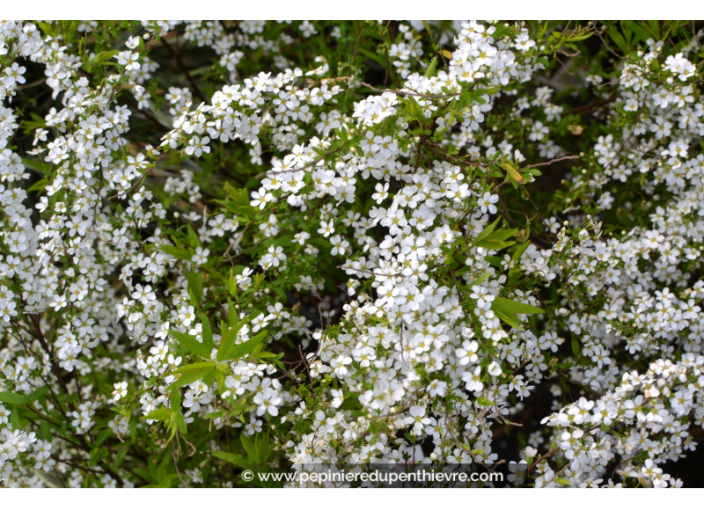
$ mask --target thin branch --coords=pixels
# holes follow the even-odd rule
[[[373,86],[367,83],[362,82],[362,85],[372,90],[379,92],[390,92],[394,93],[398,95],[420,97],[428,99],[441,99],[446,98],[457,97],[461,95],[461,93],[439,94],[424,94],[420,93],[401,90],[385,89],[381,89]]]
[[[567,160],[578,159],[581,157],[577,155],[573,155],[571,156],[567,156],[555,159],[545,162],[531,165],[527,165],[527,166],[523,168],[532,168],[544,166],[548,166],[558,162]]]
[[[169,44],[166,39],[167,38],[162,38],[161,41],[164,46],[171,54],[188,81],[197,96],[201,101],[205,103],[209,103],[209,100],[205,96],[200,90],[192,76],[187,68],[183,63],[178,54]]]

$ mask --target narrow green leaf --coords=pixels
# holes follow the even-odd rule
[[[145,420],[150,419],[152,420],[163,421],[170,418],[171,414],[171,410],[164,408],[160,408],[151,412],[147,415],[141,418]]]
[[[189,365],[181,366],[178,370],[174,370],[173,374],[203,374],[209,370],[212,370],[217,364],[213,361],[204,361],[197,363],[192,363]]]
[[[475,238],[474,243],[476,244],[477,241],[480,241],[484,239],[490,235],[494,230],[498,224],[501,220],[501,218],[497,218],[493,223],[489,225]]]
[[[204,287],[202,274],[194,272],[188,275],[188,289],[192,292],[196,302],[191,304],[199,306],[202,300]]]
[[[625,54],[629,54],[629,46],[624,38],[615,27],[608,31],[609,37],[613,40],[621,51]]]
[[[157,248],[161,251],[167,254],[175,257],[180,259],[190,261],[192,257],[188,251],[178,248],[174,246],[166,245],[161,245]]]
[[[170,335],[177,340],[181,347],[194,354],[208,359],[210,357],[210,353],[204,345],[196,340],[196,338],[190,335],[174,330],[169,330]]]
[[[210,387],[213,383],[215,379],[216,374],[220,374],[223,373],[218,370],[211,370],[204,374],[203,379],[203,383]]]
[[[22,425],[19,414],[18,407],[13,406],[11,411],[10,418],[10,424],[12,429],[15,430],[19,430],[23,428]]]
[[[515,228],[511,229],[503,229],[496,231],[492,232],[492,233],[484,239],[488,240],[500,240],[504,241],[516,234],[518,231],[518,229]]]
[[[492,309],[499,310],[516,314],[520,313],[523,314],[528,314],[545,313],[542,309],[534,306],[514,301],[500,297],[496,297],[492,303]]]
[[[174,371],[174,373],[183,374],[204,373],[216,367],[216,363],[211,361],[212,362],[202,362],[194,363],[183,366],[178,369]]]
[[[32,401],[26,396],[15,393],[7,392],[0,392],[0,402],[17,405],[30,403]]]
[[[633,21],[629,20],[623,21],[636,35],[640,42],[645,43],[650,37],[649,31],[640,26],[638,22]]]
[[[438,59],[436,55],[431,61],[424,75],[426,78],[430,78],[435,75]]]
[[[516,263],[520,260],[522,255],[528,247],[530,245],[530,241],[527,241],[518,247],[513,254],[512,259],[513,262]]]
[[[182,398],[181,394],[179,390],[171,391],[170,400],[170,405],[172,414],[175,413],[180,413],[181,408]],[[172,420],[173,422],[173,417]]]
[[[28,397],[29,401],[32,402],[41,399],[47,394],[49,390],[49,386],[41,386],[30,394]]]
[[[580,347],[578,339],[575,337],[573,337],[571,343],[572,350],[575,357],[579,357],[580,355]]]
[[[227,357],[229,352],[233,347],[237,338],[237,334],[246,323],[251,319],[246,318],[233,326],[224,334],[217,352],[217,360],[222,361],[228,359],[232,359],[231,357]]]
[[[495,315],[501,320],[510,326],[522,331],[523,329],[517,316],[511,313],[500,310],[494,310]]]
[[[257,347],[269,331],[262,331],[254,337],[244,342],[233,347],[225,356],[224,360],[232,360],[241,358],[251,353]]]
[[[208,317],[204,314],[200,314],[202,325],[202,332],[203,344],[208,351],[212,351],[213,347],[213,338],[212,329]]]
[[[513,241],[506,241],[498,239],[486,239],[479,241],[474,240],[474,244],[479,247],[492,250],[501,250],[516,243]]]
[[[40,429],[44,439],[49,441],[53,441],[53,435],[49,423],[44,420],[39,420]]]
[[[232,302],[229,298],[227,299],[228,305],[228,322],[230,327],[234,327],[238,322],[238,315]],[[225,333],[225,329],[221,329],[223,336]]]
[[[182,387],[197,381],[207,376],[209,372],[216,372],[212,368],[210,371],[194,373],[190,373],[181,375],[177,380],[170,385],[167,391],[175,391]]]
[[[184,418],[182,414],[180,412],[176,414],[176,424],[180,432],[185,435],[187,432],[187,426]]]
[[[257,453],[254,442],[248,437],[242,434],[240,437],[242,445],[248,455],[248,457],[258,463],[258,458]]]
[[[225,461],[233,464],[239,467],[246,469],[254,467],[253,463],[247,461],[242,455],[219,451],[212,451],[213,455],[218,458]]]
[[[485,281],[493,274],[492,271],[487,271],[473,281],[468,284],[471,286],[475,286],[480,285]]]

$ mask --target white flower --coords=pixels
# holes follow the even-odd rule
[[[502,374],[502,370],[499,364],[495,361],[494,361],[489,365],[488,370],[489,374],[493,376],[498,376]]]
[[[114,390],[112,393],[114,402],[116,402],[127,395],[127,389],[128,383],[124,381],[113,384]]]

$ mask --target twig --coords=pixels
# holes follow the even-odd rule
[[[616,100],[617,96],[614,94],[608,98],[575,108],[567,112],[562,114],[562,118],[569,115],[586,111],[606,105]]]
[[[277,175],[286,173],[290,173],[302,171],[314,166],[328,157],[336,153],[341,150],[345,146],[343,145],[334,150],[330,152],[325,154],[317,159],[301,167],[290,169],[277,171],[275,170],[268,170],[259,174],[254,177],[257,179],[262,177],[265,175]]]
[[[166,39],[167,38],[162,38],[161,41],[164,46],[171,54],[177,63],[179,67],[184,74],[195,93],[201,101],[205,103],[209,103],[209,101],[200,90],[197,85],[195,81],[191,76],[189,71],[183,63],[178,54],[169,44]]]
[[[612,49],[611,48],[606,42],[603,36],[603,32],[597,29],[596,25],[596,21],[594,21],[594,31],[601,40],[609,52],[610,52],[620,60],[624,59]]]
[[[581,157],[577,155],[573,155],[571,156],[567,156],[555,159],[545,162],[536,164],[528,165],[523,168],[532,168],[551,165],[554,163],[566,160],[578,159]]]
[[[439,94],[424,94],[420,93],[401,90],[385,89],[381,89],[373,86],[367,83],[362,82],[362,85],[372,90],[379,92],[390,92],[394,93],[398,95],[420,97],[428,99],[439,99],[455,97],[461,95],[461,93]]]
[[[153,124],[155,128],[166,133],[170,132],[172,129],[164,125],[157,119],[152,115],[145,109],[140,109],[138,103],[132,99],[128,97],[123,95],[120,99],[129,106],[135,110],[135,113],[140,114],[143,116]]]
[[[173,442],[172,444],[172,456],[174,463],[175,469],[179,479],[181,482],[184,488],[187,488],[187,484],[185,482],[182,477],[179,469],[174,447]]]

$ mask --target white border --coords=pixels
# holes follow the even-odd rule
[[[603,508],[637,507],[645,509],[670,507],[692,503],[691,492],[676,490],[657,490],[651,489],[631,490],[549,489],[532,490],[526,489],[454,489],[262,489],[256,490],[232,489],[67,489],[56,491],[45,489],[5,489],[2,494],[3,508],[41,508],[45,505],[53,510],[94,510],[99,505],[108,509],[127,508],[149,509],[153,508],[181,510],[190,509],[206,510],[220,508],[232,509],[253,508],[296,510],[310,510],[318,508],[331,508],[342,510],[355,510],[359,508],[425,510],[444,508],[463,510],[477,509],[540,510],[567,508],[575,510]]]
[[[343,2],[324,0],[265,0],[257,2],[238,0],[120,0],[112,2],[103,2],[92,0],[29,0],[23,3],[3,0],[2,17],[13,19],[87,19],[267,19],[274,14],[277,19],[470,19],[627,19],[637,16],[642,19],[701,19],[704,12],[699,2],[680,2],[673,4],[652,1],[618,0],[590,0],[583,2],[567,2],[563,0],[503,0],[499,2],[478,2],[458,1],[432,2],[416,0],[358,0]]]

